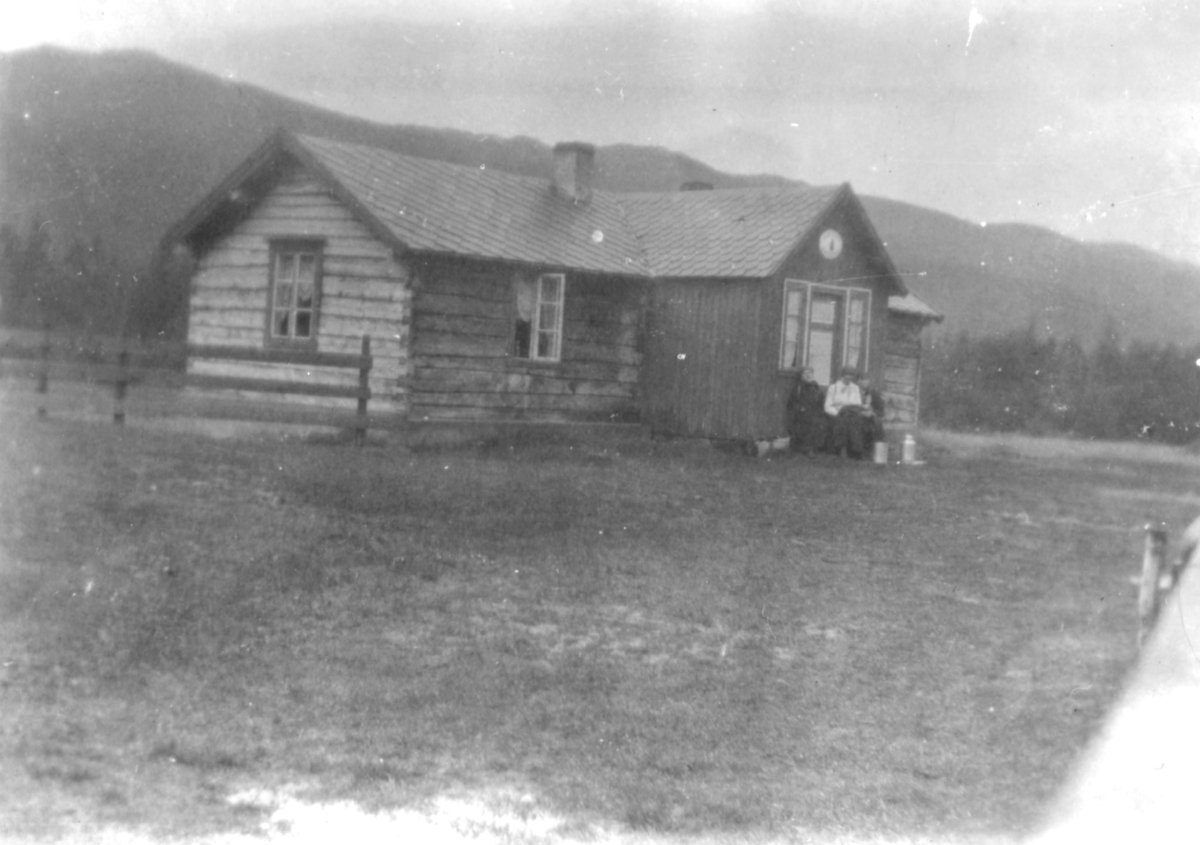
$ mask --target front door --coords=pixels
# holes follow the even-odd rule
[[[841,365],[842,347],[842,310],[844,306],[844,296],[814,291],[809,314],[807,364],[813,369],[816,380],[822,385],[828,385],[837,379]]]

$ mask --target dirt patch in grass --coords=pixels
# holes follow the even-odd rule
[[[1181,526],[1195,514],[1194,467],[1123,447],[1119,454],[925,437],[922,468],[878,467],[831,460],[757,460],[685,443],[518,444],[419,452],[272,437],[227,440],[54,421],[42,425],[6,418],[0,527],[3,644],[0,818],[6,830],[53,835],[86,823],[177,834],[259,830],[269,810],[231,795],[282,787],[313,801],[347,800],[381,813],[425,807],[451,792],[505,786],[563,819],[594,820],[623,830],[794,836],[797,831],[947,837],[1025,832],[1106,710],[1134,656],[1134,586],[1143,524],[1150,515]]]

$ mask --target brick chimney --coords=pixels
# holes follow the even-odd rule
[[[576,203],[586,203],[591,199],[594,168],[595,146],[581,142],[563,142],[555,145],[554,150],[553,183],[555,191],[561,196]]]

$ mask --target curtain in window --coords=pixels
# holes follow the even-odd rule
[[[315,253],[288,251],[278,251],[276,255],[272,325],[272,334],[277,337],[306,339],[312,337],[315,300],[317,262]]]
[[[849,296],[846,325],[847,337],[846,362],[860,371],[865,371],[868,366],[868,335],[867,331],[870,307],[870,293],[865,291],[852,291]]]
[[[800,369],[803,365],[804,318],[807,294],[806,286],[789,284],[785,288],[784,332],[781,367],[785,369]]]

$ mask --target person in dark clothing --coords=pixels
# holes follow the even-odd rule
[[[870,456],[873,452],[875,443],[885,440],[883,421],[886,411],[885,402],[882,393],[871,386],[871,380],[869,375],[864,373],[858,382],[864,408],[862,430],[864,456]]]
[[[795,454],[813,455],[816,450],[824,445],[826,434],[826,422],[823,408],[824,398],[821,387],[816,381],[811,368],[804,368],[801,373],[788,397],[786,411],[786,421],[790,442],[790,451]]]

